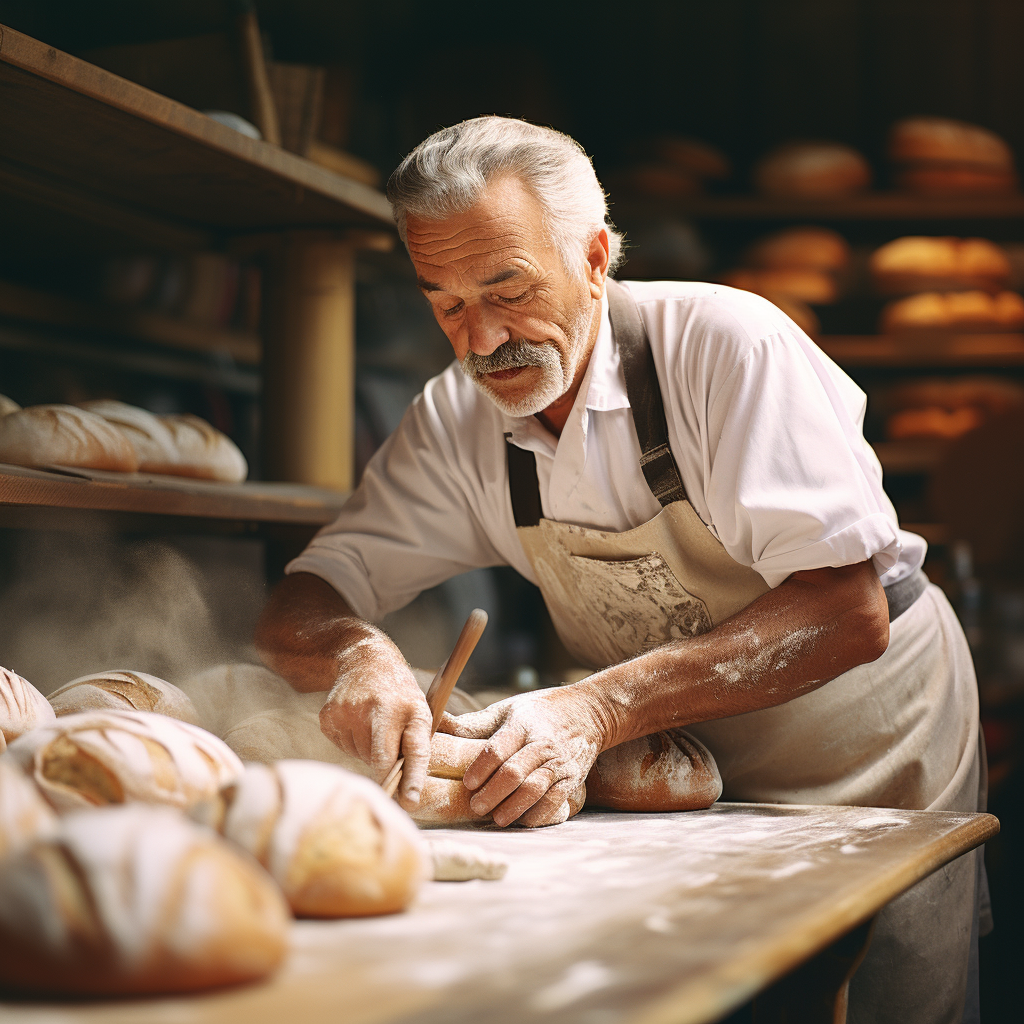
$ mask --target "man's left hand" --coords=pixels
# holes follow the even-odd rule
[[[591,694],[572,686],[535,691],[506,699],[482,711],[454,717],[446,714],[438,730],[463,738],[490,740],[463,776],[466,787],[475,792],[469,804],[476,814],[491,814],[494,822],[502,827],[518,820],[529,828],[559,823],[569,818],[571,801],[579,805],[586,777],[605,744],[606,729]]]

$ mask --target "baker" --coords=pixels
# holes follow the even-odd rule
[[[608,220],[606,198],[585,153],[567,136],[515,120],[486,116],[437,132],[408,155],[389,180],[388,196],[423,292],[459,361],[425,385],[339,515],[289,567],[259,622],[257,645],[265,661],[301,691],[330,691],[320,719],[327,735],[382,776],[404,755],[402,805],[416,807],[428,762],[430,717],[424,697],[400,651],[372,622],[448,577],[478,567],[507,564],[539,586],[560,637],[577,659],[600,670],[579,683],[525,694],[441,724],[449,734],[488,741],[465,777],[473,809],[500,824],[556,824],[601,750],[669,728],[687,726],[717,757],[727,800],[976,811],[982,786],[976,682],[965,638],[943,593],[922,575],[925,541],[901,529],[862,429],[866,397],[782,312],[758,296],[705,282],[617,283],[609,276],[621,259],[623,242]],[[854,978],[851,1020],[960,1021],[977,905],[974,853],[937,873],[881,912],[867,959]]]

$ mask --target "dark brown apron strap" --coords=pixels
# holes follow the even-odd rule
[[[625,288],[609,278],[607,288],[611,326],[622,364],[627,393],[641,450],[640,465],[648,486],[663,507],[686,498],[685,488],[669,446],[667,420],[653,356],[637,305]],[[515,446],[505,434],[510,493],[516,527],[536,526],[541,519],[541,503],[535,453]]]

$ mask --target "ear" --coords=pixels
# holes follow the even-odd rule
[[[607,230],[603,228],[592,239],[587,256],[588,269],[587,267],[588,281],[591,294],[594,299],[602,298],[609,265],[609,242]]]

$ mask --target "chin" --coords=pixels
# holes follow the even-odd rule
[[[507,415],[518,418],[534,415],[542,411],[564,394],[561,380],[554,380],[552,375],[547,375],[531,386],[496,388],[491,383],[477,378],[472,378],[475,385],[485,395],[503,412]]]

